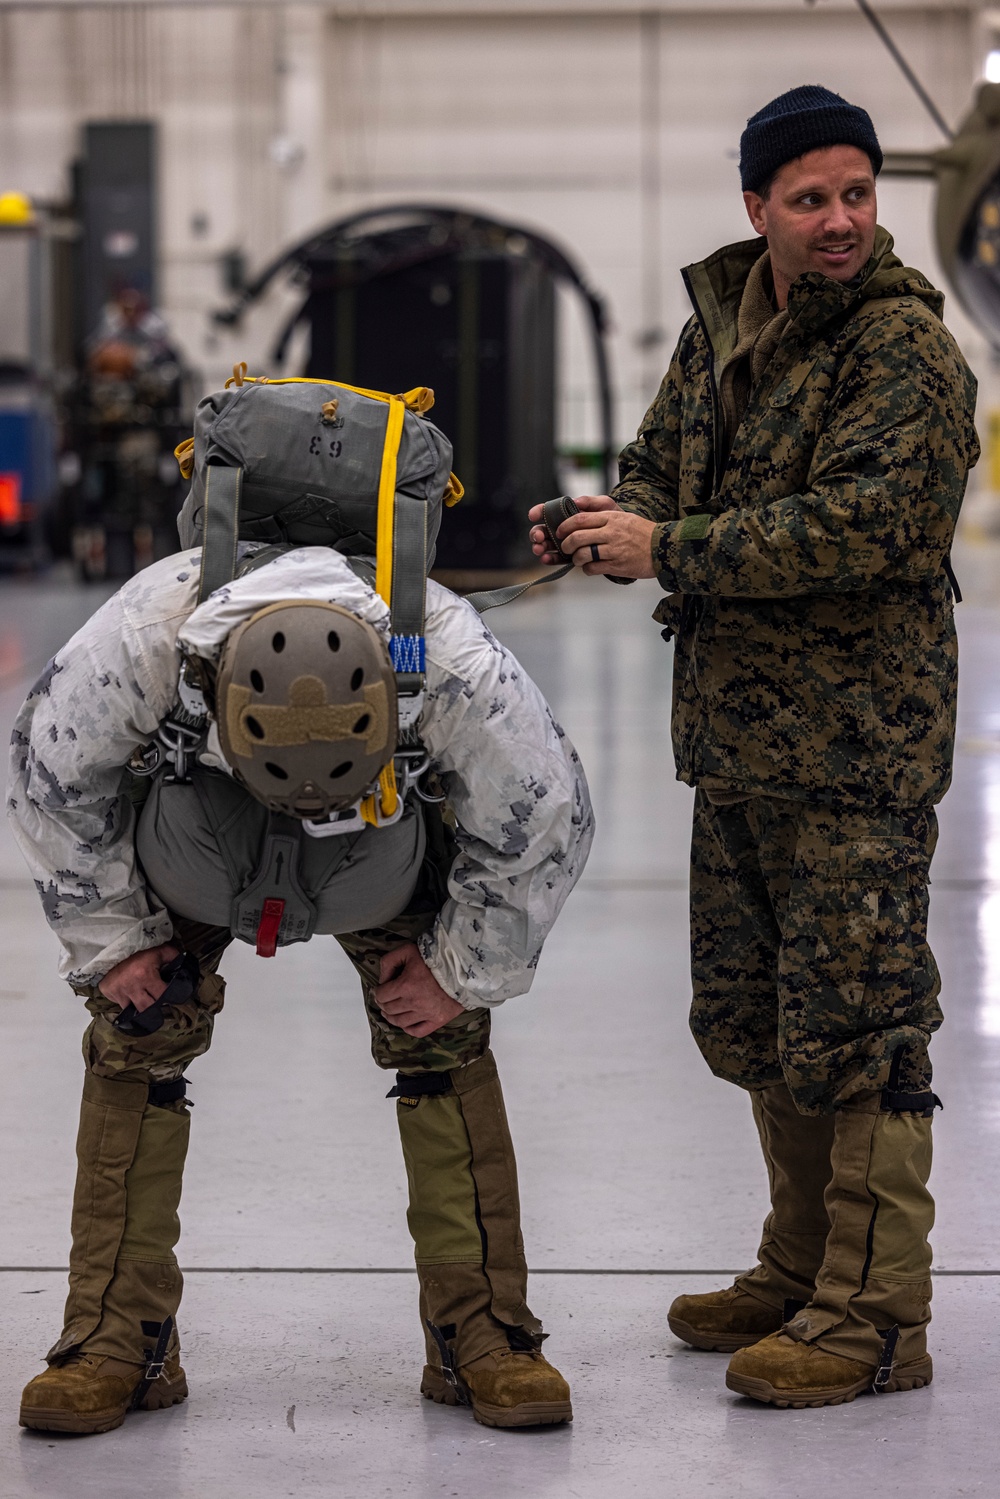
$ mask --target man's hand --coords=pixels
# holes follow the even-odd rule
[[[463,1007],[443,990],[432,975],[415,944],[408,943],[382,957],[380,968],[380,983],[374,994],[375,1001],[385,1018],[409,1035],[421,1038],[429,1035],[446,1023],[463,1013]]]
[[[158,1000],[168,985],[160,976],[160,968],[179,955],[179,949],[171,943],[140,951],[121,961],[106,974],[98,986],[103,994],[124,1009],[131,1003],[137,1011],[145,1010]]]
[[[632,578],[650,578],[656,576],[650,549],[655,523],[622,510],[610,496],[578,496],[575,502],[582,513],[571,517],[560,525],[556,534],[562,549],[562,555],[550,551],[542,525],[542,505],[536,506],[529,511],[529,520],[534,523],[530,535],[533,553],[548,565],[570,560],[587,575],[610,575]],[[594,556],[593,547],[597,547],[597,561]]]

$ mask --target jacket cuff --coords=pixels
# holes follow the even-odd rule
[[[460,958],[439,920],[429,930],[417,938],[417,946],[423,959],[445,993],[465,1010],[491,1009],[496,1004],[504,1004],[504,995],[488,998],[471,991],[460,978]]]
[[[686,543],[688,550],[696,553],[704,547],[714,516],[706,513],[686,516],[679,521],[661,524],[655,528],[651,541],[652,561],[660,586],[667,592],[674,592],[682,589],[683,563]]]
[[[417,946],[431,974],[444,992],[468,1011],[481,1008],[484,1002],[470,995],[456,979],[454,971],[448,964],[442,951],[440,921],[430,931],[423,933],[417,940]]]
[[[71,966],[71,952],[64,948],[59,974],[76,990],[84,992],[99,985],[108,972],[120,962],[137,953],[173,941],[173,927],[168,911],[162,910],[144,919],[132,921],[120,935],[85,962],[78,962],[76,967]]]
[[[677,591],[678,585],[673,567],[677,549],[671,544],[679,522],[669,522],[656,525],[651,540],[651,554],[653,567],[660,586],[666,592],[671,593]]]

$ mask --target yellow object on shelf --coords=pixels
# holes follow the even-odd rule
[[[34,210],[30,199],[26,194],[15,191],[0,193],[0,226],[22,227],[33,224],[35,217]]]

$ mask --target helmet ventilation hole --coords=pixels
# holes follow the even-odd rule
[[[264,691],[264,681],[262,675],[258,670],[255,669],[250,672],[250,682],[256,692],[261,693]]]
[[[252,716],[248,715],[245,720],[246,726],[254,737],[262,740],[265,736],[265,731],[257,719]]]
[[[284,650],[286,642],[285,636],[282,631],[277,631],[272,638],[272,647],[275,653],[279,654]]]
[[[341,777],[353,768],[353,762],[349,760],[341,763],[330,772],[330,779],[336,779]]]
[[[340,639],[338,633],[331,630],[328,634],[327,639],[330,650],[335,653],[339,651],[340,647]]]
[[[365,732],[370,722],[370,714],[364,713],[357,721],[354,725],[352,732],[356,734],[361,734]]]
[[[364,673],[362,667],[357,667],[351,677],[350,684],[352,690],[357,691],[362,684],[364,677]]]
[[[288,780],[288,774],[282,767],[272,762],[265,762],[265,769],[273,776],[281,780]]]

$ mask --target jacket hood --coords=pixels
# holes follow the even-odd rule
[[[859,276],[849,283],[839,282],[818,272],[806,272],[793,282],[788,297],[789,316],[797,331],[812,334],[852,309],[872,299],[910,297],[920,299],[937,318],[943,316],[944,296],[920,272],[905,266],[893,252],[893,238],[884,228],[877,227],[872,255]],[[727,360],[737,343],[737,314],[749,271],[766,249],[766,241],[757,237],[721,248],[705,260],[685,268],[682,273],[693,304],[711,344],[717,364]]]

